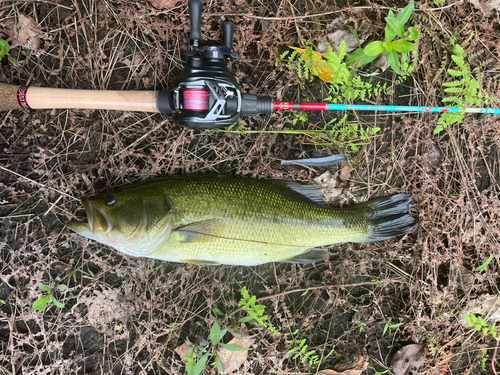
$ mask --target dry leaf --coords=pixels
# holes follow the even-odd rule
[[[494,10],[496,10],[500,13],[500,0],[481,1],[479,0],[469,0],[469,2],[473,4],[476,8],[482,11],[485,17],[490,17],[492,14]]]
[[[178,1],[179,0],[149,0],[150,2],[155,8],[160,9],[170,9],[174,7]]]
[[[359,45],[357,40],[350,30],[338,30],[333,33],[327,34],[327,38],[330,43],[333,50],[337,52],[343,40],[346,44],[348,54],[359,47]],[[360,37],[360,43],[363,43],[366,39],[366,37]]]
[[[224,373],[229,373],[238,370],[242,364],[246,362],[248,355],[248,350],[235,351],[231,351],[223,348],[219,351],[219,355],[221,359],[225,369]],[[228,344],[235,344],[245,348],[248,348],[251,344],[250,339],[243,339],[233,338]]]
[[[321,53],[312,50],[312,58],[311,65],[319,71],[316,74],[319,78],[326,82],[330,82],[333,81],[332,70],[327,67],[327,64],[323,57]],[[298,51],[301,55],[307,50],[299,48],[290,46],[288,47]]]
[[[342,193],[342,188],[338,188],[339,184],[337,180],[338,176],[338,173],[332,174],[329,170],[313,180],[322,191],[327,201],[331,201]]]
[[[351,175],[351,173],[354,169],[348,166],[345,166],[345,167],[341,169],[340,174],[340,178],[342,181],[346,181],[346,180],[350,179]]]
[[[186,355],[190,347],[187,343],[184,343],[173,350],[182,358]]]
[[[351,370],[347,370],[340,372],[333,370],[323,370],[319,372],[318,371],[318,375],[359,375],[365,370],[357,369],[349,369]]]
[[[14,31],[13,35],[20,45],[27,49],[34,50],[38,50],[40,45],[40,40],[38,36],[40,32],[39,27],[32,19],[22,14],[18,14],[18,23],[14,27]]]
[[[418,370],[425,361],[426,357],[424,353],[424,345],[420,344],[409,344],[404,347],[397,352],[394,357],[391,363],[393,373],[396,375],[417,375]]]
[[[318,375],[359,375],[368,368],[369,360],[368,356],[360,353],[356,353],[354,357],[354,361],[349,363],[340,364],[336,366],[336,370],[330,369],[323,370],[318,372]]]
[[[476,299],[470,300],[462,311],[462,314],[468,314],[473,313],[477,315],[481,315],[486,322],[496,322],[500,321],[500,295],[495,295],[485,294]],[[467,327],[467,321],[463,318],[461,319],[462,324]]]

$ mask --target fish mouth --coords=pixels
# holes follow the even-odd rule
[[[87,198],[83,198],[81,201],[86,211],[87,219],[87,223],[83,222],[76,222],[72,221],[67,223],[67,227],[72,230],[81,235],[87,236],[95,234],[96,232],[100,232],[104,231],[109,234],[114,226],[114,221],[107,213],[92,205],[91,201]]]

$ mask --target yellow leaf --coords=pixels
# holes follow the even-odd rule
[[[332,69],[328,68],[327,63],[323,58],[322,54],[316,51],[312,51],[311,58],[305,61],[309,67],[314,69],[315,71],[313,74],[317,76],[321,79],[326,82],[333,82]],[[293,49],[300,53],[301,55],[305,53],[306,49],[295,47],[289,46],[289,48]]]

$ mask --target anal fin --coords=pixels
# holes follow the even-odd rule
[[[312,263],[323,260],[329,256],[329,252],[320,248],[310,248],[304,252],[291,258],[285,260],[282,262],[291,263]]]

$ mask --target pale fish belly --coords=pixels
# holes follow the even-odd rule
[[[251,241],[247,241],[222,238],[208,242],[183,242],[170,239],[159,249],[147,255],[146,257],[168,261],[204,264],[216,264],[239,265],[251,266],[271,262],[280,262],[305,252],[308,247],[275,244],[269,243],[258,243]]]
[[[287,225],[272,223],[258,223],[233,223],[223,226],[220,231],[211,235],[203,234],[187,235],[177,231],[172,231],[167,241],[162,244],[158,249],[146,255],[147,257],[169,261],[205,264],[213,263],[235,265],[256,265],[271,262],[280,262],[297,256],[312,248],[343,242],[363,242],[366,237],[366,232],[351,228],[347,228],[336,221],[331,221],[328,226],[310,223],[294,223],[297,225]]]

